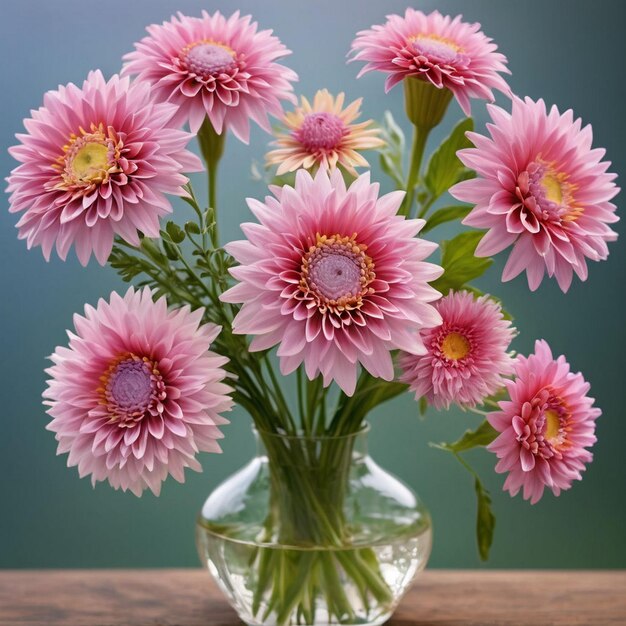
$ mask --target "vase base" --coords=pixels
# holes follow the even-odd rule
[[[201,524],[197,526],[198,545],[203,561],[243,622],[252,626],[379,626],[390,618],[398,603],[416,576],[426,565],[431,546],[431,527],[424,528],[420,535],[398,539],[393,542],[342,549],[297,549],[286,547],[261,545],[229,538],[212,532]]]
[[[346,624],[350,625],[350,622],[340,622],[326,614],[326,618],[321,614],[314,623],[297,622],[297,626],[346,626]],[[391,619],[393,613],[389,612],[372,621],[359,621],[353,623],[361,626],[381,626]],[[240,619],[248,626],[283,626],[274,620],[264,622],[253,620],[248,620],[239,614]]]

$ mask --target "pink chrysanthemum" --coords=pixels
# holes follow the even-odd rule
[[[341,174],[337,169],[330,176],[321,168],[313,179],[306,170],[297,171],[295,187],[271,188],[277,198],[267,197],[265,204],[249,198],[248,204],[261,224],[243,224],[242,229],[249,240],[230,243],[226,249],[242,264],[230,271],[240,283],[221,296],[225,302],[244,302],[233,324],[233,332],[256,335],[251,344],[251,350],[265,350],[277,344],[282,373],[288,374],[304,363],[307,375],[312,380],[320,370],[326,386],[334,379],[349,396],[354,392],[359,362],[374,376],[392,381],[394,373],[390,350],[400,348],[412,354],[423,354],[425,349],[418,331],[440,323],[440,316],[431,304],[440,294],[427,283],[441,275],[442,267],[424,262],[437,245],[415,237],[424,224],[424,220],[406,220],[396,214],[405,193],[396,191],[378,198],[379,185],[370,183],[369,174],[362,174],[347,190]]]
[[[488,422],[501,434],[487,447],[500,458],[495,470],[499,473],[509,472],[503,487],[514,497],[523,486],[523,497],[533,504],[540,500],[547,485],[557,497],[562,490],[570,489],[573,480],[581,480],[581,473],[593,457],[586,448],[595,444],[595,421],[601,414],[601,410],[592,406],[595,400],[587,396],[590,386],[580,373],[573,374],[563,355],[554,360],[548,344],[542,340],[535,343],[535,353],[527,357],[519,356],[515,365],[515,380],[505,381],[511,400],[498,402],[501,410],[487,415]]]
[[[421,331],[421,335],[428,352],[424,355],[401,354],[399,361],[403,373],[400,380],[408,384],[418,399],[424,397],[438,409],[447,408],[453,403],[472,408],[504,386],[504,377],[513,371],[513,360],[507,351],[510,343],[515,335],[515,331],[510,322],[504,319],[500,305],[485,295],[478,298],[466,291],[451,292],[435,305],[444,322],[439,326]]]
[[[201,161],[185,148],[192,136],[170,125],[176,107],[166,104],[153,104],[147,84],[130,84],[129,79],[113,76],[107,83],[100,71],[91,72],[81,88],[71,83],[45,94],[43,105],[24,121],[28,134],[17,134],[21,144],[8,150],[21,163],[9,176],[10,212],[23,213],[17,224],[20,239],[26,239],[28,247],[40,246],[47,261],[55,244],[58,255],[64,260],[73,243],[80,263],[86,265],[93,251],[100,264],[106,264],[116,235],[135,245],[139,244],[138,230],[150,237],[159,237],[159,218],[173,210],[165,194],[184,195],[182,187],[188,180],[181,172],[201,171]]]
[[[438,88],[446,88],[451,91],[466,114],[470,115],[470,97],[494,101],[493,88],[509,95],[511,90],[498,72],[509,72],[506,66],[507,60],[503,54],[496,52],[497,46],[480,31],[480,23],[471,24],[461,21],[461,16],[443,16],[436,10],[427,15],[408,7],[404,16],[388,15],[386,23],[358,33],[352,45],[355,60],[367,62],[358,76],[377,69],[388,74],[385,85],[386,92],[407,77],[415,77],[429,82]]]
[[[211,324],[200,325],[203,310],[190,311],[188,307],[168,311],[165,297],[153,302],[150,290],[135,291],[131,287],[123,298],[114,292],[109,302],[100,300],[96,309],[86,305],[85,316],[74,315],[75,333],[69,332],[69,347],[58,347],[51,357],[54,365],[45,371],[50,375],[44,396],[52,420],[46,428],[56,433],[59,444],[57,454],[69,453],[68,466],[77,466],[80,477],[91,475],[92,483],[107,480],[115,488],[128,489],[138,496],[148,487],[156,496],[169,472],[178,482],[184,482],[184,467],[201,471],[196,455],[199,451],[221,452],[217,440],[223,436],[217,426],[228,422],[218,414],[231,408],[230,388],[222,382],[226,372],[221,367],[228,360],[208,350],[221,328]]]
[[[477,205],[463,222],[468,225],[489,230],[476,249],[476,256],[490,256],[514,245],[501,277],[506,282],[526,270],[530,290],[538,289],[546,270],[549,277],[555,276],[564,293],[570,287],[574,271],[582,281],[588,277],[586,258],[596,261],[606,259],[608,255],[607,242],[616,240],[617,235],[607,224],[617,222],[616,207],[609,201],[620,191],[613,182],[617,175],[606,173],[610,163],[601,160],[606,152],[602,149],[592,149],[592,129],[589,125],[581,129],[581,119],[574,120],[571,109],[561,115],[554,105],[548,114],[544,101],[514,98],[511,114],[496,106],[488,106],[494,124],[488,124],[491,139],[472,132],[467,135],[476,147],[459,151],[457,156],[469,167],[477,170],[478,178],[459,183],[449,191],[458,199]]]
[[[224,127],[229,128],[241,140],[247,143],[249,139],[249,119],[253,120],[268,132],[272,132],[267,114],[282,117],[281,99],[296,103],[291,82],[298,78],[294,71],[274,61],[291,53],[270,30],[257,31],[257,22],[251,23],[251,16],[241,17],[238,11],[227,19],[219,12],[210,15],[204,10],[200,18],[186,16],[180,13],[161,25],[152,25],[147,28],[149,35],[134,45],[136,50],[126,55],[122,74],[136,74],[138,79],[151,83],[155,99],[174,103],[178,109],[176,120],[180,125],[188,121],[191,131],[196,133],[207,115],[216,132],[221,135]]]
[[[332,169],[340,165],[353,175],[357,176],[355,166],[367,166],[368,162],[358,151],[384,146],[384,141],[378,136],[381,130],[373,126],[371,119],[357,124],[353,123],[360,116],[360,106],[362,99],[356,100],[343,109],[345,95],[341,92],[335,99],[325,88],[316,93],[312,104],[303,96],[301,104],[295,111],[286,113],[282,121],[289,132],[277,134],[274,144],[278,148],[266,154],[267,164],[278,164],[277,175],[302,168],[309,169],[316,167]]]

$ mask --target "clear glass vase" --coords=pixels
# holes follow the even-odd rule
[[[250,625],[382,624],[388,619],[418,572],[424,568],[430,554],[432,537],[430,514],[412,490],[378,466],[367,453],[367,432],[367,427],[357,434],[335,437],[287,436],[256,431],[258,450],[252,461],[216,488],[206,501],[197,520],[197,544],[200,557],[243,621]]]

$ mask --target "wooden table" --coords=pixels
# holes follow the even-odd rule
[[[60,626],[241,626],[239,620],[205,572],[200,570],[95,570],[49,571],[0,570],[0,626],[46,625]],[[565,572],[529,571],[453,571],[429,570],[422,575],[388,624],[394,626],[583,626],[626,625],[626,571]]]

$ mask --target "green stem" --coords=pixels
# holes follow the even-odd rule
[[[415,193],[415,189],[419,182],[421,164],[430,129],[414,125],[414,129],[410,159],[410,164],[406,187],[406,196],[400,209],[399,214],[409,218],[411,213],[414,201]]]
[[[214,247],[219,247],[219,239],[217,219],[217,174],[219,162],[224,152],[225,136],[225,132],[218,134],[213,127],[208,117],[206,117],[199,131],[197,136],[201,152],[207,167],[208,179],[208,204],[211,214],[213,215],[214,223],[211,229],[211,236]]]

